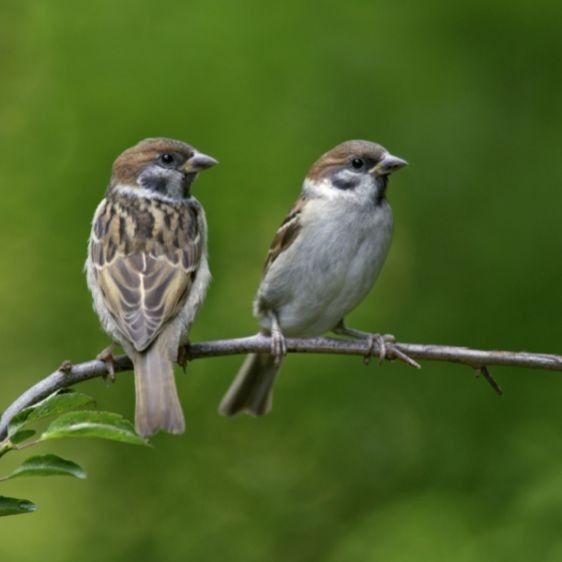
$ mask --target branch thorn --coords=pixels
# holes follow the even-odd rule
[[[491,374],[486,366],[480,366],[475,369],[477,378],[481,374],[486,380],[490,385],[497,395],[501,396],[503,395],[503,391],[500,385],[499,385]]]
[[[64,360],[59,367],[58,370],[59,371],[65,374],[67,374],[71,373],[73,366],[72,362],[69,360]]]

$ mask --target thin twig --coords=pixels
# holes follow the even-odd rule
[[[518,367],[555,371],[562,371],[562,356],[536,353],[503,351],[486,351],[460,347],[425,344],[396,343],[389,346],[387,359],[401,358],[399,352],[413,359],[448,362],[463,364],[480,371],[491,384],[487,367],[492,365]],[[0,440],[5,437],[9,421],[20,411],[46,397],[55,391],[89,379],[106,376],[108,372],[106,364],[100,360],[92,360],[83,363],[71,365],[64,363],[64,372],[59,369],[29,388],[6,409],[0,419]],[[189,360],[212,357],[244,354],[252,352],[269,352],[271,348],[270,339],[264,336],[258,335],[249,337],[198,343],[186,346],[185,354]],[[314,353],[365,356],[369,342],[318,337],[306,339],[286,339],[288,353]],[[126,356],[114,357],[114,368],[116,373],[131,370],[132,364]]]

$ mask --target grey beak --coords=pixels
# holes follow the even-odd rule
[[[378,164],[372,168],[371,173],[375,174],[380,176],[389,175],[400,169],[408,164],[405,160],[387,153],[386,153]]]
[[[205,154],[195,151],[193,155],[188,159],[183,168],[184,171],[188,173],[193,172],[198,172],[209,168],[219,163],[215,158],[214,158]]]

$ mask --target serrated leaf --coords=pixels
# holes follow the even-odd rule
[[[52,422],[41,436],[41,440],[69,437],[93,437],[112,440],[137,445],[148,445],[147,441],[136,433],[131,422],[116,413],[103,411],[79,411],[64,414]]]
[[[40,402],[21,411],[10,421],[8,428],[8,438],[14,435],[18,430],[24,426],[41,419],[57,415],[81,407],[94,404],[94,400],[90,397],[82,393],[76,392],[71,389],[65,389],[52,394]]]
[[[15,432],[10,438],[10,441],[14,444],[18,444],[28,439],[34,435],[35,435],[36,431],[34,430],[24,430],[26,429]]]
[[[36,505],[28,500],[0,496],[0,516],[4,516],[20,514],[32,512],[36,510]]]
[[[37,476],[72,476],[76,478],[82,479],[86,478],[86,473],[79,465],[75,463],[52,454],[36,456],[28,458],[21,466],[17,468],[8,476],[4,479],[10,479],[18,477]]]

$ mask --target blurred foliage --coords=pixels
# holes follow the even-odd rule
[[[562,5],[558,2],[381,1],[325,2],[191,1],[42,2],[22,1],[0,3],[0,174],[4,211],[0,225],[0,241],[4,267],[0,278],[2,406],[66,359],[87,360],[108,344],[91,307],[82,270],[91,217],[108,181],[111,162],[120,151],[146,136],[163,135],[183,139],[218,158],[222,164],[201,177],[194,189],[208,212],[213,285],[191,336],[195,340],[241,336],[257,330],[250,309],[269,239],[296,197],[307,168],[324,150],[350,137],[377,140],[412,164],[392,180],[389,193],[396,220],[396,238],[383,274],[368,299],[350,316],[350,326],[394,333],[402,340],[561,353],[561,257]],[[32,517],[4,518],[0,531],[3,558],[27,562],[46,552],[58,560],[208,560],[377,561],[562,560],[562,379],[556,374],[510,369],[493,371],[506,393],[501,399],[464,367],[426,363],[421,373],[398,364],[367,368],[352,358],[297,356],[288,358],[276,391],[274,413],[263,419],[222,419],[215,409],[242,359],[234,357],[194,362],[178,382],[189,426],[185,437],[160,436],[153,448],[129,448],[101,441],[56,443],[56,454],[81,460],[92,475],[86,484],[67,479],[14,479],[2,485],[4,495],[33,497],[41,507]],[[131,377],[123,374],[109,389],[99,380],[81,385],[105,409],[132,416],[134,396]]]
[[[88,396],[70,389],[63,389],[48,396],[39,402],[22,410],[11,419],[8,425],[6,435],[0,443],[0,457],[15,451],[37,446],[44,441],[69,437],[92,437],[137,445],[148,445],[147,441],[136,433],[131,422],[116,413],[82,408],[92,408],[95,402]],[[23,463],[10,473],[0,477],[0,483],[15,478],[34,476],[70,476],[80,479],[86,478],[86,472],[75,462],[50,454],[28,457]],[[28,500],[0,496],[0,516],[22,514],[35,511],[36,505]],[[37,430],[29,427],[50,418],[56,418],[36,437]]]

